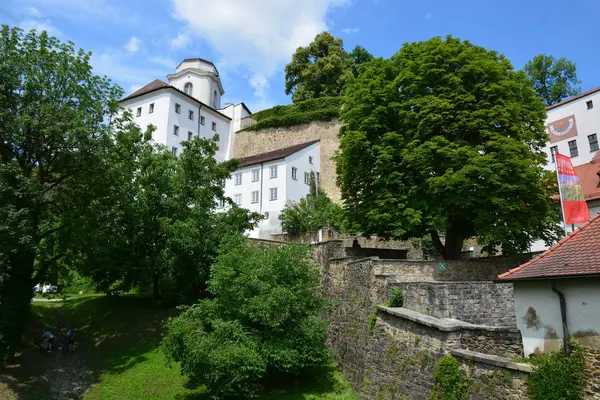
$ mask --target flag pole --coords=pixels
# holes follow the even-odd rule
[[[555,168],[556,174],[559,193],[560,202],[563,221],[563,226],[565,234],[565,236],[568,236],[567,226],[566,222],[563,202],[563,198],[560,183],[560,181],[558,163],[558,157],[556,156],[558,153],[558,149],[555,149],[551,148],[552,156],[555,162]]]

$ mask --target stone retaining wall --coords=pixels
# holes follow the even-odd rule
[[[454,318],[476,324],[482,324],[496,326],[507,326],[516,327],[516,319],[514,305],[513,285],[509,283],[502,283],[498,284],[488,281],[481,282],[400,282],[390,283],[389,288],[401,288],[404,293],[404,307],[425,314],[440,318]]]

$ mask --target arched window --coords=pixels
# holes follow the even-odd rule
[[[213,96],[213,108],[217,109],[218,108],[217,101],[217,92],[215,89]]]
[[[189,82],[185,84],[184,88],[184,92],[189,95],[192,95],[193,93],[193,87],[192,83]]]

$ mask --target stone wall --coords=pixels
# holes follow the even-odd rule
[[[341,199],[340,191],[336,184],[335,164],[332,157],[339,146],[338,134],[341,124],[337,119],[326,122],[315,121],[309,124],[288,127],[263,129],[256,131],[240,131],[235,134],[233,144],[233,157],[241,158],[283,148],[313,140],[320,139],[320,176],[322,188],[333,201],[340,203]]]
[[[511,283],[503,283],[499,284],[488,281],[480,282],[397,282],[389,284],[389,288],[401,288],[404,293],[404,307],[425,314],[440,318],[454,318],[475,324],[516,327],[513,286]]]
[[[482,352],[500,357],[522,357],[522,345],[519,331],[513,328],[482,326],[454,320],[439,319],[406,309],[392,309],[379,306],[386,301],[390,285],[397,284],[401,275],[381,274],[381,266],[390,266],[390,261],[369,258],[350,262],[347,258],[335,258],[328,261],[325,276],[325,293],[332,301],[331,323],[328,335],[329,345],[333,348],[336,360],[363,399],[428,399],[430,390],[433,385],[433,370],[437,361],[451,350]],[[470,398],[477,399],[491,398],[522,399],[525,372],[500,365],[489,365],[469,370],[478,386],[474,388]],[[400,265],[413,272],[414,277],[419,276],[423,265],[415,267],[414,263],[405,262],[397,264],[394,260],[393,265]],[[498,393],[506,393],[514,388],[511,397],[494,397]],[[475,269],[487,264],[475,263],[470,267]],[[460,271],[467,275],[467,262]],[[494,377],[505,377],[510,375],[511,379],[500,380]],[[465,365],[473,365],[472,361],[461,361]],[[490,393],[494,393],[493,397],[485,397]],[[451,276],[460,277],[457,272]]]

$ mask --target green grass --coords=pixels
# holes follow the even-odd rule
[[[209,400],[203,389],[191,387],[186,377],[182,376],[178,365],[167,366],[165,357],[158,348],[163,334],[162,326],[165,319],[176,314],[176,309],[157,306],[148,298],[135,296],[109,297],[101,296],[89,296],[69,299],[61,302],[32,303],[30,325],[24,336],[29,346],[20,357],[19,363],[12,366],[0,378],[0,399],[52,399],[51,388],[44,375],[64,362],[80,361],[84,383],[90,387],[82,398],[85,400],[116,399],[166,399]],[[270,384],[261,397],[264,400],[298,400],[302,399],[339,400],[355,400],[352,389],[341,373],[332,366],[310,376],[301,377],[291,381],[278,381],[277,385]],[[76,329],[78,346],[75,354],[41,353],[33,347],[33,339],[39,336],[43,328],[48,328],[54,332],[72,326]]]

